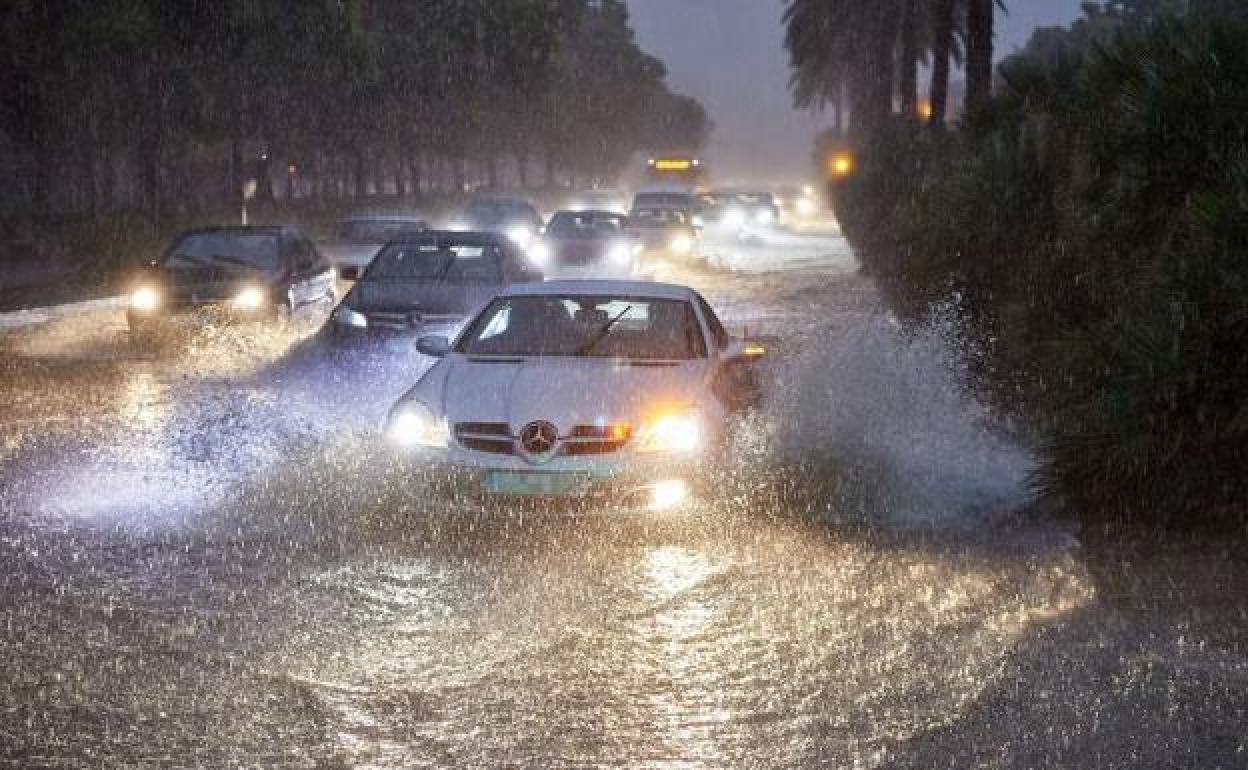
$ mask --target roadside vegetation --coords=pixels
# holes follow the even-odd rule
[[[612,180],[639,150],[652,147],[699,147],[711,128],[701,104],[667,89],[663,63],[638,49],[623,0],[230,0],[219,2],[16,0],[0,8],[0,166],[6,173],[0,192],[0,259],[64,257],[91,264],[115,265],[188,223],[237,221],[248,180],[256,180],[253,216],[286,219],[291,210],[349,209],[378,198],[420,203],[452,201],[469,189],[582,185]]]
[[[936,310],[958,312],[974,359],[974,383],[999,406],[1031,426],[1041,463],[1033,482],[1041,495],[1090,523],[1195,528],[1242,528],[1248,521],[1248,390],[1248,111],[1248,3],[1140,2],[1091,3],[1072,29],[1039,29],[1027,47],[998,66],[995,95],[969,106],[959,126],[949,131],[915,113],[858,122],[847,141],[858,157],[853,172],[833,182],[836,211],[865,268],[900,317],[920,325]]]

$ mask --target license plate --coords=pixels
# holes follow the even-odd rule
[[[564,473],[491,472],[485,475],[484,486],[488,492],[496,494],[524,496],[563,496],[575,494],[583,490],[588,480],[586,476],[580,474]]]

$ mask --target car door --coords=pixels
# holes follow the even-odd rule
[[[729,355],[733,339],[704,298],[695,294],[696,302],[710,333],[715,362],[711,376],[710,389],[729,412],[741,412],[757,407],[761,400],[761,389],[754,361],[744,357]]]
[[[300,234],[291,234],[289,238],[290,257],[292,261],[292,280],[290,289],[292,304],[296,306],[304,305],[318,300],[326,295],[324,259],[318,253],[311,241]]]

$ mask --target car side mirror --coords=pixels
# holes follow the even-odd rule
[[[417,340],[416,347],[417,351],[424,355],[436,358],[441,358],[446,356],[450,350],[450,342],[448,338],[444,336],[423,336]]]
[[[746,339],[737,338],[730,341],[723,351],[723,359],[730,360],[755,361],[767,356],[766,347],[760,343]]]
[[[340,267],[339,274],[342,279],[348,281],[358,281],[361,275],[361,269],[359,266],[351,265]]]

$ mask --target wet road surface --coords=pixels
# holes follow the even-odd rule
[[[314,317],[277,332],[206,328],[156,352],[130,349],[120,308],[109,304],[13,318],[1,326],[0,526],[0,767],[1139,767],[1247,767],[1248,675],[1242,638],[1216,634],[1216,624],[1162,625],[1107,598],[1064,525],[1020,516],[1029,453],[958,387],[956,343],[939,323],[926,334],[903,334],[891,324],[839,238],[827,233],[721,245],[707,266],[661,266],[657,276],[697,285],[735,328],[779,338],[768,407],[743,428],[719,489],[678,513],[489,505],[436,491],[389,461],[376,444],[380,416],[427,364],[412,351],[392,350],[345,365],[322,354]]]

